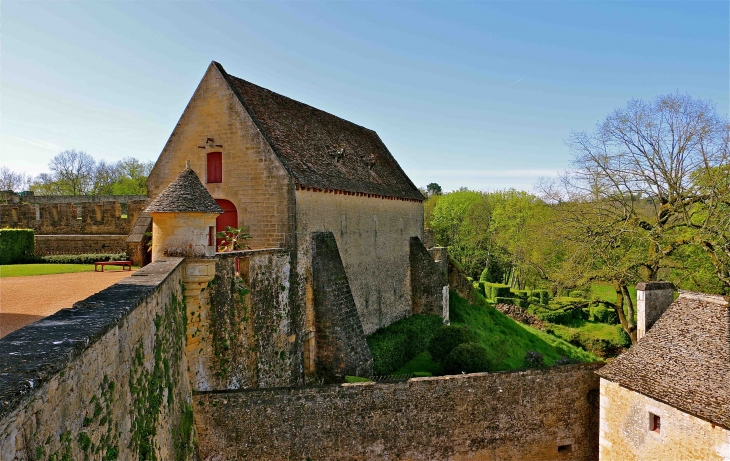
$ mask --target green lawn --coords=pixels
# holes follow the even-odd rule
[[[597,298],[603,301],[609,302],[613,304],[616,300],[616,291],[614,287],[611,283],[601,282],[596,282],[591,285],[591,299]],[[636,290],[635,286],[627,286],[634,305],[636,307]]]
[[[517,322],[490,306],[479,306],[471,304],[452,291],[450,295],[450,317],[453,325],[461,325],[466,326],[475,333],[478,340],[487,350],[497,370],[512,370],[521,368],[526,351],[535,351],[542,354],[547,365],[552,365],[563,356],[578,362],[590,362],[599,360],[596,356],[557,337]],[[420,354],[392,374],[403,374],[424,371],[437,375],[443,373],[439,365],[432,360],[427,351]]]
[[[621,348],[625,348],[630,346],[630,339],[623,333],[622,326],[582,320],[573,320],[570,324],[566,325],[556,324],[550,324],[549,328],[554,335],[567,341],[575,341],[594,354],[605,358],[614,356],[622,350]]]
[[[392,373],[394,375],[402,375],[417,372],[428,372],[435,376],[443,375],[443,370],[440,364],[434,361],[428,351],[424,351],[418,355],[399,369]]]
[[[42,275],[84,272],[94,271],[94,264],[17,264],[15,265],[0,265],[0,278],[7,277]],[[106,266],[104,271],[115,270],[122,270],[122,266]]]

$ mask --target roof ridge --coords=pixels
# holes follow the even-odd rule
[[[684,290],[678,290],[679,294],[678,298],[689,299],[704,301],[730,306],[730,297],[719,295],[709,294],[703,293]]]

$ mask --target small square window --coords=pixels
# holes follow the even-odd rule
[[[558,453],[567,453],[572,452],[572,444],[565,444],[567,445],[562,445],[558,446]]]
[[[652,413],[649,413],[650,425],[649,430],[658,433],[660,433],[661,425],[661,420],[660,416]]]

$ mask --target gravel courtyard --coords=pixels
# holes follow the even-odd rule
[[[131,275],[134,271],[113,270],[102,272],[85,272],[62,274],[15,277],[8,277],[0,279],[0,338],[15,330],[65,308],[69,308],[76,302],[104,289],[122,279]]]

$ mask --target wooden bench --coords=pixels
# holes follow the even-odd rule
[[[117,266],[122,266],[122,270],[125,270],[125,267],[128,267],[131,272],[132,266],[132,261],[105,261],[103,262],[94,262],[94,271],[97,272],[97,268],[101,265],[101,272],[105,271],[104,270],[104,266],[110,265]]]

